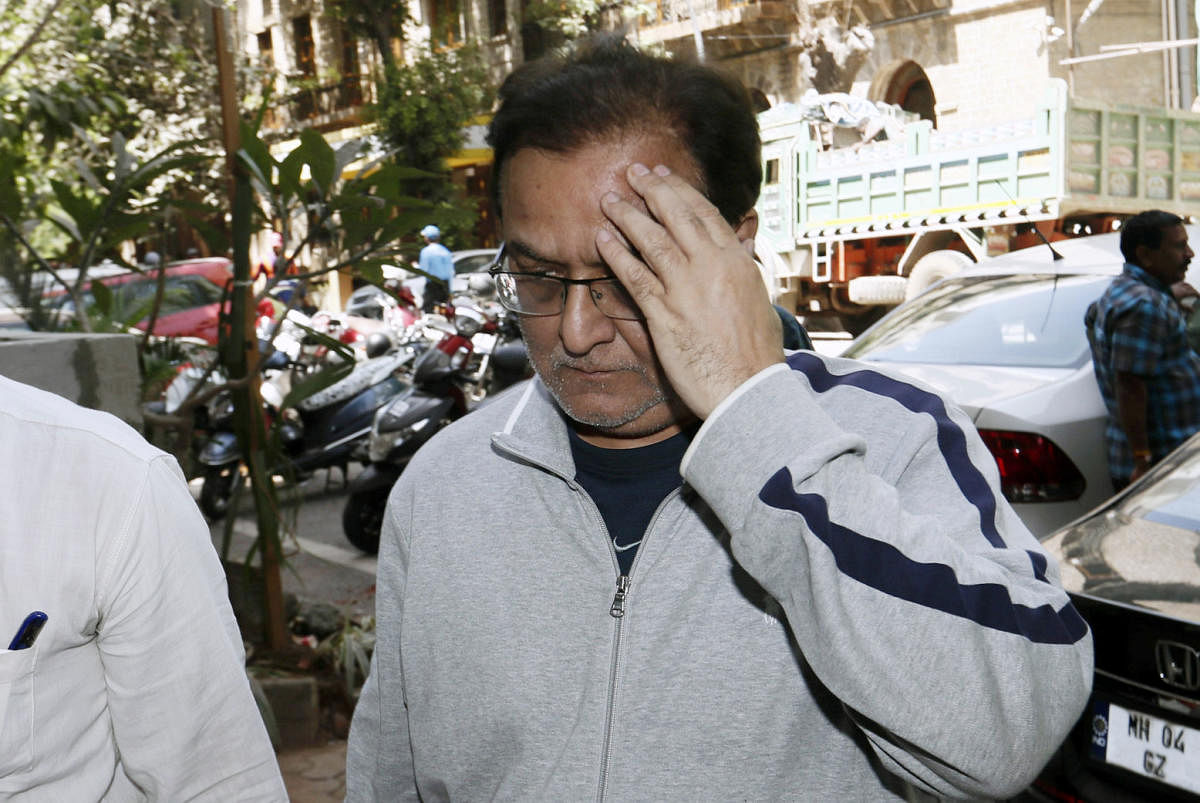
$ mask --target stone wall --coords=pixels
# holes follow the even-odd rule
[[[850,92],[882,100],[881,82],[899,65],[910,61],[923,69],[934,90],[938,128],[954,131],[1032,115],[1043,97],[1048,79],[1073,77],[1077,96],[1113,103],[1164,104],[1164,56],[1153,53],[1085,63],[1070,69],[1057,63],[1070,55],[1062,29],[1066,15],[1064,0],[956,0],[944,9],[905,21],[880,17],[869,26],[875,45],[855,77]],[[720,63],[750,87],[762,92],[772,104],[797,100],[810,86],[795,21],[778,20],[774,34],[781,43],[725,58]],[[1098,54],[1100,44],[1160,40],[1163,36],[1160,3],[1143,0],[1106,0],[1076,34],[1076,54]],[[1195,22],[1187,19],[1179,37],[1194,36]],[[1073,13],[1077,19],[1087,3],[1073,2]],[[1183,108],[1191,107],[1192,97],[1183,98]]]

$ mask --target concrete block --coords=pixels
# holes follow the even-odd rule
[[[283,676],[265,675],[256,677],[270,705],[278,727],[282,749],[309,747],[318,744],[319,728],[319,698],[317,680],[311,676]]]

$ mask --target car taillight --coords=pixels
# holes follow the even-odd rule
[[[1083,494],[1086,484],[1082,474],[1066,454],[1048,438],[1032,433],[992,430],[980,430],[979,435],[997,462],[1003,495],[1012,503],[1059,502],[1077,499]]]

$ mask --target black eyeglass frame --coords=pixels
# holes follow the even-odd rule
[[[486,272],[495,280],[499,275],[508,275],[516,277],[531,277],[554,280],[560,283],[562,290],[559,309],[554,312],[537,313],[514,309],[506,304],[502,295],[497,291],[497,297],[505,308],[516,314],[528,317],[550,317],[561,314],[565,308],[567,290],[569,285],[582,285],[588,288],[589,296],[600,312],[611,319],[636,321],[645,320],[639,309],[636,317],[613,316],[603,310],[591,291],[591,285],[598,282],[614,282],[620,287],[620,282],[615,276],[603,276],[586,279],[572,279],[545,273],[508,271],[502,269],[506,253],[506,243],[501,243],[495,258]]]

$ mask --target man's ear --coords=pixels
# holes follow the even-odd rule
[[[1135,264],[1139,267],[1145,268],[1149,263],[1149,254],[1153,251],[1146,245],[1142,244],[1135,247]]]
[[[757,230],[758,220],[756,210],[751,209],[742,219],[734,229],[739,241],[751,256],[754,256],[754,240]]]

